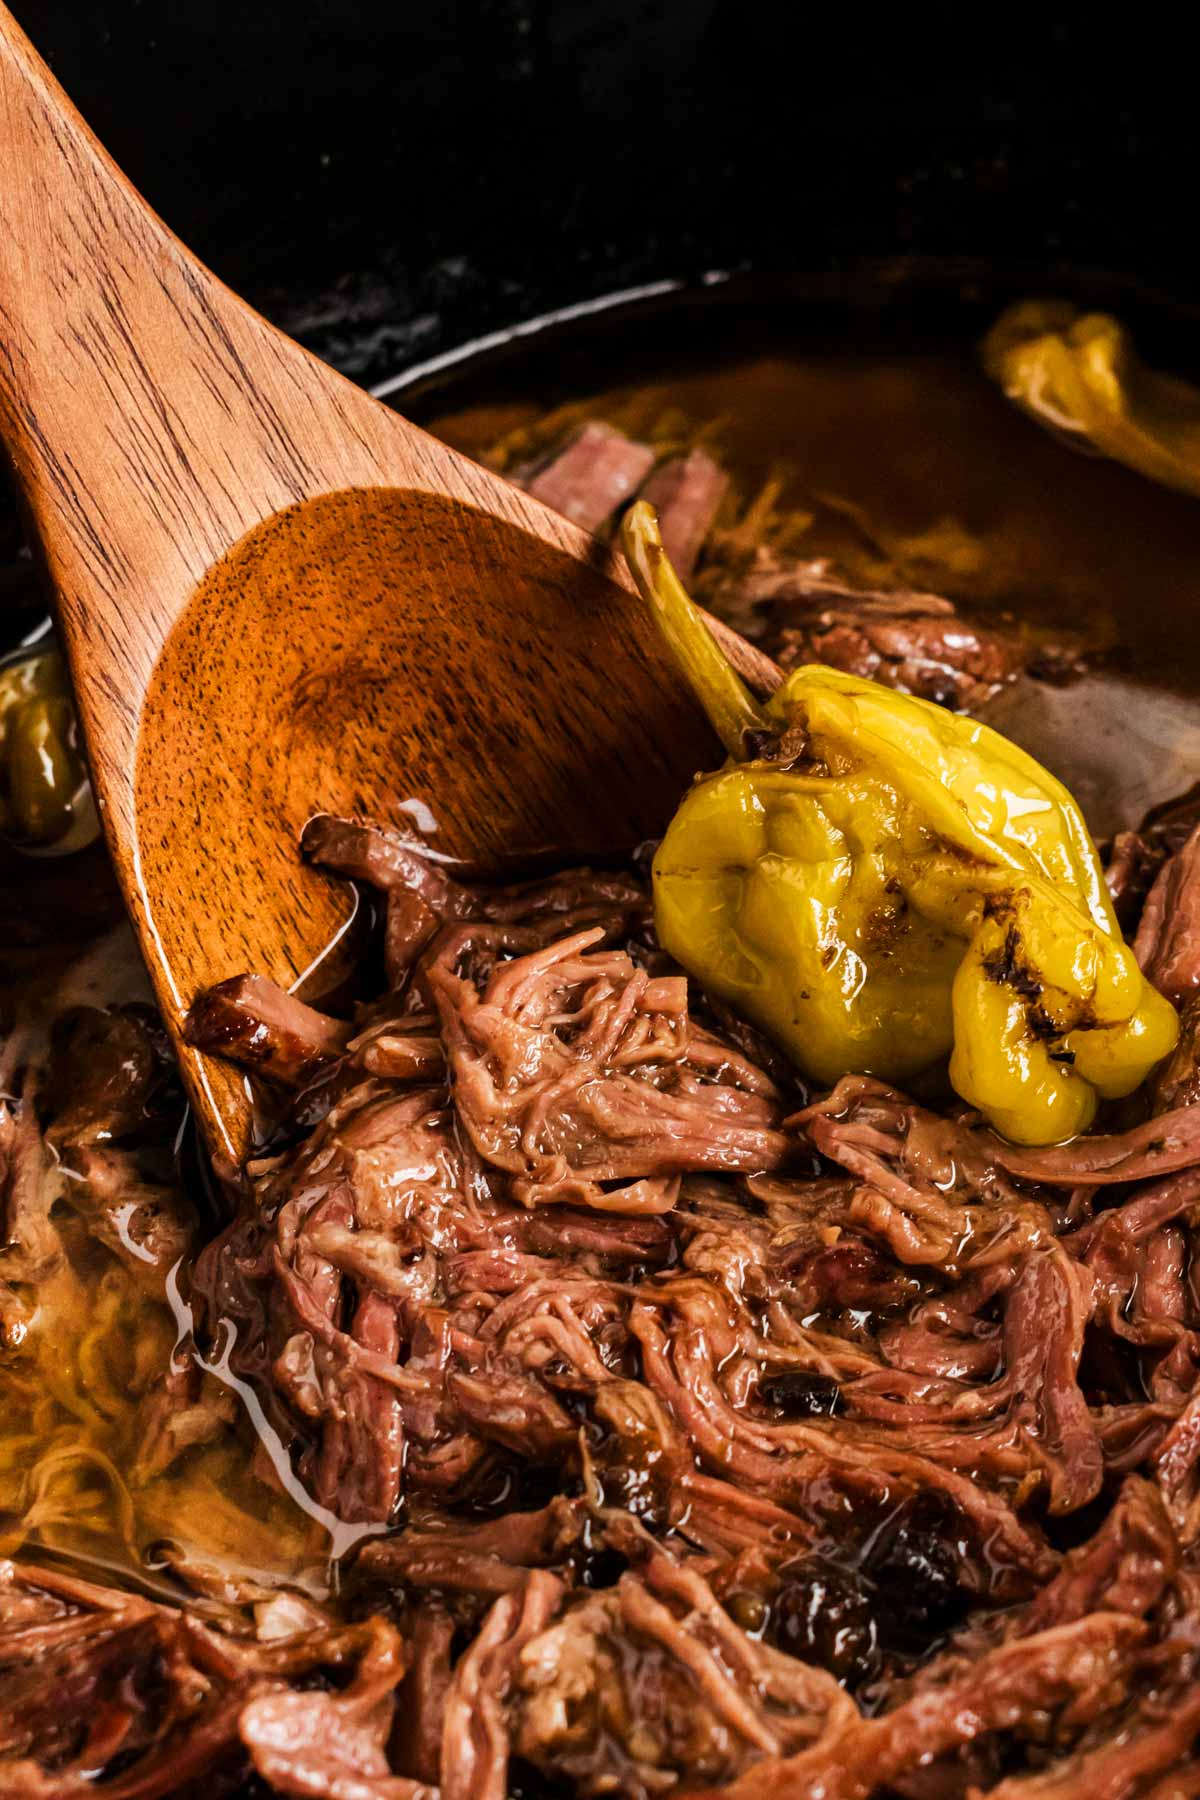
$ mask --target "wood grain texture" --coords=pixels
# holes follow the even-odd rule
[[[347,893],[298,861],[298,831],[315,810],[343,811],[413,829],[428,807],[438,853],[488,869],[514,851],[623,849],[660,827],[693,770],[714,761],[714,740],[645,626],[623,567],[575,527],[384,408],[274,330],[199,265],[146,206],[95,141],[5,10],[0,11],[0,423],[54,594],[108,843],[203,1128],[213,1148],[238,1158],[246,1149],[250,1110],[243,1080],[180,1042],[182,1017],[200,986],[251,969],[291,985],[345,922]],[[772,667],[737,644],[748,672],[769,683]]]

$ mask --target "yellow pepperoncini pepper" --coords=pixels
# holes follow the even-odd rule
[[[1127,330],[1111,315],[1081,312],[1067,302],[1026,301],[1008,308],[988,333],[982,348],[984,366],[1010,399],[1062,437],[1114,459],[1163,484],[1200,496],[1200,388],[1148,367],[1137,357]]]
[[[771,1033],[812,1077],[829,1085],[851,1071],[903,1083],[947,1061],[954,1089],[1013,1141],[1035,1145],[1060,1141],[1088,1128],[1100,1099],[1128,1095],[1175,1045],[1179,1024],[1173,1008],[1145,980],[1120,934],[1093,844],[1071,794],[1027,754],[982,723],[825,666],[798,667],[767,702],[757,702],[731,667],[665,557],[652,509],[640,502],[626,517],[624,541],[632,573],[732,758],[722,770],[696,779],[662,840],[653,868],[657,933],[665,948],[711,990]]]
[[[0,667],[0,834],[22,846],[37,849],[65,843],[72,848],[94,834],[94,819],[86,791],[86,774],[77,741],[77,732],[63,661],[57,649],[38,649],[10,657]]]

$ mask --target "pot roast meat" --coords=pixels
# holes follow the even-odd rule
[[[1104,1475],[1103,1456],[1096,1429],[1077,1381],[1085,1329],[1092,1312],[1093,1294],[1090,1276],[1056,1246],[1026,1260],[1007,1299],[1004,1316],[1004,1364],[1015,1395],[1009,1417],[1034,1449],[1047,1474],[1049,1512],[1070,1513],[1085,1505],[1099,1492]]]
[[[440,1800],[505,1800],[511,1742],[510,1703],[518,1681],[522,1651],[544,1629],[557,1610],[564,1590],[560,1580],[544,1570],[531,1573],[517,1591],[496,1600],[473,1642],[459,1660],[444,1701]]]
[[[871,1077],[847,1076],[822,1100],[793,1116],[788,1124],[805,1134],[819,1152],[864,1183],[855,1191],[850,1210],[860,1228],[884,1240],[900,1262],[941,1266],[953,1273],[1013,1259],[1045,1246],[1054,1228],[1046,1207],[1015,1187],[980,1135],[912,1102]]]
[[[1200,986],[1200,825],[1196,825],[1180,848],[1167,859],[1147,894],[1135,942],[1135,952],[1145,975],[1165,996],[1179,1006]]]
[[[1140,834],[1159,855],[1170,855],[1182,848],[1200,820],[1200,782],[1196,782],[1189,790],[1151,808],[1138,826]]]
[[[435,1600],[426,1596],[412,1617],[409,1632],[410,1666],[396,1697],[397,1703],[390,1748],[393,1763],[403,1774],[436,1788],[441,1774],[443,1724],[446,1701],[453,1678],[455,1623],[449,1612]]]
[[[806,663],[820,662],[962,711],[977,708],[1020,673],[1060,682],[1083,667],[1082,645],[1065,632],[1055,641],[1038,642],[1007,626],[969,620],[942,596],[905,589],[865,589],[840,581],[828,559],[785,558],[766,545],[758,545],[748,568],[739,554],[722,567],[719,543],[709,581],[709,601],[719,617],[733,617],[784,671]],[[698,446],[666,458],[651,470],[655,453],[602,421],[592,420],[577,428],[537,463],[511,472],[518,485],[592,532],[608,525],[637,496],[656,507],[664,547],[681,579],[687,583],[711,535],[728,488],[728,477],[708,451]]]
[[[1077,1795],[1093,1796],[1093,1800],[1138,1793],[1148,1800],[1184,1800],[1200,1791],[1200,1762],[1187,1761],[1200,1725],[1200,1693],[1182,1694],[1176,1707],[1155,1717],[1152,1712],[1115,1742],[1103,1741],[1034,1775],[1010,1777],[990,1790],[993,1800],[1074,1800]]]
[[[509,1779],[566,1783],[572,1792],[846,1793],[954,1791],[954,1768],[985,1791],[1052,1726],[1060,1759],[1106,1757],[1143,1730],[1141,1661],[1173,1606],[1195,1532],[1194,1297],[1187,1276],[1200,1145],[1181,1105],[1145,1124],[1050,1151],[1017,1152],[966,1116],[948,1116],[867,1078],[850,1078],[794,1116],[747,1038],[656,953],[636,883],[579,872],[507,888],[464,887],[385,834],[322,822],[319,854],[426,909],[387,996],[356,1029],[331,1106],[309,1136],[257,1178],[252,1210],[226,1237],[268,1230],[275,1245],[253,1301],[276,1348],[274,1394],[300,1466],[341,1516],[408,1522],[361,1551],[359,1578],[474,1634],[465,1650],[430,1652],[427,1680],[446,1700],[440,1783],[466,1800],[502,1800]],[[344,1395],[361,1383],[390,1398],[404,1441],[395,1486],[364,1505],[361,1477],[387,1436],[361,1424],[353,1457],[336,1453],[355,1416]],[[1063,1564],[1044,1522],[1082,1518],[1124,1476],[1123,1500]],[[794,1620],[818,1598],[860,1636],[795,1631]],[[395,1336],[368,1343],[355,1323],[370,1296],[384,1307]],[[859,1712],[838,1683],[872,1680],[883,1711]],[[435,1760],[425,1726],[419,1747],[399,1775],[430,1779]],[[408,1037],[440,1050],[367,1058],[367,1047]],[[1135,1347],[1149,1389],[1104,1371]],[[772,1712],[773,1681],[790,1693],[785,1724]],[[559,1497],[529,1505],[542,1470]],[[247,1376],[265,1361],[246,1331]],[[928,1660],[948,1622],[950,1647]]]
[[[1100,1610],[1079,1622],[998,1647],[940,1687],[919,1690],[901,1705],[877,1718],[854,1718],[841,1730],[828,1733],[816,1746],[785,1759],[763,1758],[735,1781],[716,1790],[724,1800],[861,1800],[887,1792],[901,1777],[999,1731],[1018,1744],[1025,1734],[1035,1745],[1059,1719],[1085,1722],[1112,1712],[1124,1661],[1146,1643],[1146,1628],[1125,1615]]]
[[[621,950],[602,951],[599,927],[493,966],[483,987],[458,970],[480,939],[469,931],[450,935],[426,971],[447,1046],[457,1114],[487,1163],[512,1175],[514,1195],[529,1206],[565,1200],[614,1213],[665,1212],[675,1205],[679,1175],[699,1170],[755,1172],[780,1165],[788,1153],[769,1084],[728,1051],[714,1059],[707,1036],[695,1034],[688,1015],[686,982],[682,976],[652,977]],[[495,939],[496,952],[522,947],[511,932]]]
[[[1105,868],[1105,877],[1118,922],[1127,936],[1132,936],[1138,924],[1146,897],[1164,859],[1162,851],[1154,846],[1141,832],[1129,830],[1116,833]]]
[[[349,879],[362,882],[386,892],[398,887],[409,890],[422,900],[438,918],[461,916],[456,909],[466,904],[465,891],[436,864],[395,833],[328,814],[317,814],[306,824],[300,840],[304,857]]]
[[[937,1115],[908,1101],[906,1097],[869,1077],[847,1076],[822,1100],[789,1121],[829,1158],[880,1183],[887,1196],[901,1203],[930,1198],[925,1188],[951,1193],[961,1191],[999,1212],[1001,1229],[1037,1230],[1038,1213],[1012,1184],[1012,1179],[1049,1189],[1100,1187],[1153,1179],[1200,1163],[1200,1113],[1184,1104],[1122,1132],[1086,1136],[1061,1145],[1028,1149],[1011,1144],[986,1128]],[[925,1175],[917,1187],[885,1166],[890,1156],[899,1158],[901,1172],[912,1166]]]
[[[728,476],[705,450],[696,448],[680,456],[670,458],[654,469],[639,495],[656,508],[663,546],[682,581],[688,582],[729,486]]]
[[[50,1064],[44,1084],[53,1110],[52,1135],[56,1141],[80,1145],[135,1138],[172,1111],[177,1085],[163,1026],[149,1007],[133,1004],[114,1007],[75,1006],[57,1016],[52,1026]]]
[[[464,1524],[449,1517],[415,1520],[403,1534],[366,1544],[358,1562],[374,1576],[414,1588],[483,1595],[504,1594],[523,1587],[527,1569],[557,1566],[579,1542],[587,1523],[583,1503],[559,1497],[534,1512],[511,1512],[494,1521]]]
[[[1181,1108],[1194,1107],[1200,1100],[1200,994],[1193,993],[1184,1004],[1181,1015],[1180,1037],[1175,1049],[1157,1073],[1153,1083],[1153,1110],[1158,1114],[1169,1113]]]
[[[386,899],[385,966],[390,984],[401,987],[440,925],[472,919],[523,928],[535,934],[539,943],[597,925],[611,937],[644,940],[650,931],[651,908],[644,885],[624,873],[571,869],[536,880],[506,885],[470,886],[456,880],[417,847],[390,832],[319,814],[308,823],[302,837],[303,855],[323,868],[382,891]]]
[[[425,1784],[392,1773],[386,1748],[393,1727],[394,1693],[406,1666],[405,1650],[396,1632],[378,1618],[372,1621],[367,1642],[349,1687],[332,1695],[288,1689],[261,1694],[248,1700],[238,1716],[238,1735],[259,1775],[275,1793],[300,1796],[325,1795],[334,1800],[433,1800]]]
[[[752,635],[785,670],[816,661],[959,710],[972,710],[1036,660],[1033,648],[1012,633],[966,621],[949,601],[937,595],[899,590],[858,590],[836,579],[827,560],[785,561],[761,547],[749,572],[731,578],[739,606],[758,618]]]
[[[988,1133],[983,1134],[986,1150],[1002,1168],[1013,1176],[1058,1187],[1102,1187],[1134,1181],[1152,1180],[1172,1172],[1193,1167],[1200,1158],[1200,1113],[1194,1107],[1176,1105],[1173,1109],[1123,1132],[1090,1136],[1043,1150],[1017,1148]]]
[[[262,976],[246,975],[226,980],[207,990],[190,1010],[184,1028],[187,1042],[208,1053],[221,1055],[273,1080],[299,1088],[342,1054],[351,1035],[349,1027],[313,1009]]]
[[[520,482],[531,495],[586,530],[595,532],[635,495],[654,462],[654,452],[648,446],[634,442],[613,427],[594,420],[586,424]]]
[[[706,450],[698,446],[655,463],[655,451],[600,421],[591,421],[576,429],[537,463],[510,471],[511,478],[533,495],[587,530],[600,531],[638,496],[655,507],[665,548],[682,580],[689,580],[729,489],[729,476]]]
[[[50,1215],[55,1192],[50,1179],[50,1157],[40,1134],[31,1095],[16,1102],[0,1097],[0,1340],[0,1350],[19,1348],[36,1307],[38,1289],[64,1262],[61,1240]]]
[[[41,1183],[43,1203],[64,1204],[84,1224],[90,1236],[114,1255],[149,1297],[161,1299],[166,1273],[191,1249],[196,1235],[195,1212],[175,1183],[162,1179],[164,1151],[177,1133],[181,1094],[162,1023],[147,1005],[134,1004],[104,1007],[72,1006],[55,1018],[50,1032],[49,1067],[37,1080],[37,1101],[45,1139],[38,1138],[38,1157],[48,1159],[54,1178]]]
[[[569,1598],[558,1618],[521,1649],[513,1745],[526,1763],[568,1780],[580,1795],[651,1792],[698,1780],[709,1786],[728,1780],[755,1759],[787,1753],[834,1733],[855,1709],[833,1678],[750,1638],[734,1623],[699,1573],[656,1549],[606,1591]]]
[[[379,1618],[351,1627],[320,1626],[273,1643],[223,1638],[184,1612],[34,1565],[0,1564],[0,1790],[8,1800],[68,1800],[100,1791],[109,1800],[163,1800],[200,1790],[233,1800],[255,1764],[275,1792],[338,1800],[355,1791],[371,1800],[420,1800],[413,1786],[388,1777],[380,1741],[390,1729],[390,1695],[405,1670],[405,1649],[395,1630]],[[331,1679],[349,1682],[335,1700],[309,1691]],[[382,1767],[385,1778],[375,1789],[350,1786]]]
[[[1079,1619],[1101,1607],[1145,1618],[1168,1594],[1180,1570],[1180,1548],[1158,1489],[1142,1478],[1127,1477],[1111,1512],[1091,1539],[1070,1552],[1055,1576],[1016,1618],[1004,1622],[1006,1630],[1023,1634]]]
[[[254,1396],[313,1500],[364,1536],[344,1577],[353,1625],[334,1626],[308,1601],[189,1575],[223,1603],[221,1631],[189,1611],[16,1564],[0,1577],[0,1794],[153,1800],[184,1788],[222,1800],[246,1791],[335,1800],[499,1800],[546,1795],[915,1800],[1091,1792],[1144,1800],[1198,1761],[1200,1659],[1200,1136],[1191,1023],[1132,1123],[1043,1151],[1008,1146],[966,1112],[924,1104],[866,1076],[810,1098],[763,1040],[685,979],[655,944],[645,883],[631,873],[577,869],[505,886],[459,881],[396,834],[325,817],[307,828],[306,854],[385,895],[383,989],[336,1021],[247,976],[200,1004],[290,1096],[281,1134],[228,1192],[232,1215],[191,1264],[195,1335]],[[0,1118],[11,1346],[64,1261],[55,1208],[67,1204],[97,1244],[160,1287],[197,1227],[172,1213],[142,1153],[162,1129],[169,1074],[139,1014],[84,1010],[56,1032],[61,1080],[49,1094],[33,1069]],[[184,1356],[142,1399],[142,1472],[175,1467],[212,1434],[238,1430],[231,1391]],[[1147,955],[1179,974],[1188,839],[1146,902]]]

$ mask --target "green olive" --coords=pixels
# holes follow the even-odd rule
[[[5,757],[13,835],[33,845],[47,845],[65,834],[71,823],[74,798],[83,778],[83,767],[75,746],[75,724],[71,704],[63,693],[34,693],[9,713]]]

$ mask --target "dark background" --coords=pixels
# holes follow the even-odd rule
[[[220,274],[343,368],[367,379],[474,335],[571,300],[665,275],[692,278],[713,267],[821,270],[862,258],[920,255],[1118,269],[1185,298],[1197,288],[1194,210],[1195,78],[1180,7],[1124,7],[1104,24],[1099,7],[753,4],[748,0],[195,0],[14,0],[14,10],[100,135],[168,221]]]

